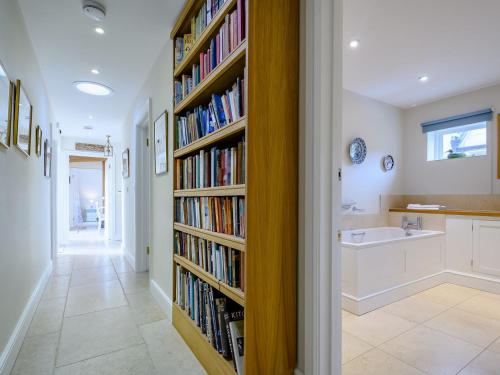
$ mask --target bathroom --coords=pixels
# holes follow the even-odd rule
[[[374,3],[360,0],[344,2],[342,181],[342,281],[343,373],[348,374],[500,374],[500,167],[499,163],[500,53],[491,47],[500,30],[492,14],[500,12],[500,3],[490,2],[482,8],[465,1],[413,2],[389,0]]]

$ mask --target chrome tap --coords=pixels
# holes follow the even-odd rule
[[[402,220],[402,224],[401,226],[403,230],[405,230],[406,237],[407,236],[411,236],[411,230],[422,230],[422,217],[420,216],[417,217],[415,222],[410,222],[407,216],[403,216]]]

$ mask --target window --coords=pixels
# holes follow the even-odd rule
[[[474,123],[427,132],[427,161],[478,156],[482,156],[487,155],[487,121]]]

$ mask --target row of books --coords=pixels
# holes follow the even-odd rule
[[[176,129],[176,148],[181,148],[209,134],[222,127],[238,120],[244,116],[245,112],[245,99],[244,95],[245,89],[245,80],[238,78],[230,90],[226,90],[223,94],[213,94],[209,103],[205,106],[198,106],[193,111],[189,111],[183,116],[177,116]]]
[[[176,231],[174,235],[174,250],[176,254],[186,258],[206,271],[222,282],[232,287],[244,290],[244,256],[240,251],[182,232]]]
[[[176,198],[175,203],[175,218],[176,222],[202,229],[245,238],[245,197],[233,197],[184,197]]]
[[[244,309],[210,286],[210,285],[184,269],[179,265],[176,266],[176,302],[189,316],[193,320],[215,349],[227,359],[233,361],[237,374],[244,374],[243,368],[244,350]]]
[[[191,32],[185,34],[181,37],[177,37],[175,40],[175,64],[178,65],[184,58],[192,47],[194,43],[199,37],[203,31],[213,19],[217,13],[227,0],[206,0],[203,4],[196,16],[192,17],[190,24]]]
[[[236,10],[231,13],[226,15],[225,20],[215,37],[209,42],[209,48],[205,51],[200,53],[199,62],[192,65],[191,74],[194,87],[198,84],[228,56],[233,51],[238,47],[245,38],[244,19],[244,5],[243,0],[238,1]]]
[[[198,154],[182,159],[175,159],[176,167],[175,189],[188,189],[235,185],[245,183],[245,141],[244,139],[235,146],[228,148],[222,148],[212,147],[209,151],[201,150]]]

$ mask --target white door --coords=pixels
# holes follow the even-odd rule
[[[482,273],[500,276],[500,221],[486,221],[474,220],[473,227],[474,234],[473,259],[474,262],[473,267],[474,271]]]

